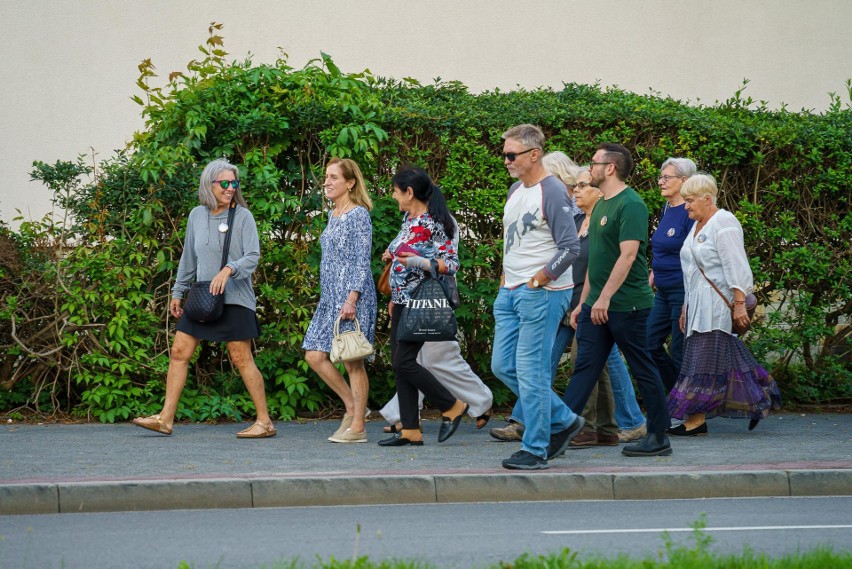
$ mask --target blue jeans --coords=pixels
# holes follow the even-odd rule
[[[567,309],[571,298],[571,289],[553,291],[541,288],[535,289],[522,285],[514,289],[500,288],[494,303],[495,333],[492,356],[492,371],[517,397],[523,408],[526,421],[521,449],[540,457],[545,458],[551,434],[565,430],[575,421],[576,415],[551,389],[551,360],[553,343],[559,324]]]
[[[679,320],[684,302],[684,289],[682,284],[674,287],[657,287],[654,299],[654,304],[649,315],[647,325],[647,337],[651,355],[658,369],[667,394],[673,388],[678,379],[683,357],[684,336],[680,329]],[[665,347],[666,340],[671,335],[671,340],[668,353]]]
[[[645,418],[638,404],[631,378],[617,347],[613,346],[607,360],[607,364],[614,401],[616,422],[621,430],[628,430],[637,428],[645,423]]]
[[[591,307],[583,304],[579,319],[577,338],[579,347],[577,361],[570,381],[562,398],[571,409],[583,409],[611,352],[613,344],[617,344],[623,354],[639,388],[648,413],[647,425],[649,433],[664,433],[670,426],[665,392],[657,369],[649,353],[647,339],[647,320],[650,309],[621,312],[608,311],[608,323],[596,325],[591,321]]]
[[[631,378],[616,345],[614,345],[608,357],[606,365],[610,380],[614,401],[616,422],[621,430],[635,429],[645,423],[645,418],[638,404]],[[575,332],[573,328],[560,324],[559,329],[555,337],[551,362],[551,382],[555,377],[559,362],[568,345],[572,342]],[[510,420],[524,424],[524,412],[519,399],[513,408]]]

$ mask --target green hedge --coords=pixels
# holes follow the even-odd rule
[[[207,161],[225,155],[240,167],[246,195],[261,233],[262,258],[255,281],[264,336],[257,342],[257,362],[267,381],[272,414],[282,418],[329,409],[334,400],[302,360],[301,340],[318,298],[319,234],[324,227],[323,166],[330,156],[352,157],[361,164],[374,195],[374,270],[378,275],[380,253],[398,230],[399,216],[387,182],[399,163],[422,164],[440,182],[463,230],[460,321],[467,360],[493,387],[497,404],[509,404],[512,396],[490,373],[491,305],[496,292],[501,258],[501,211],[510,179],[499,156],[502,131],[525,121],[541,125],[548,137],[548,150],[563,150],[581,162],[589,159],[598,143],[617,140],[633,150],[637,166],[630,181],[655,212],[663,205],[655,182],[660,164],[669,156],[689,156],[721,182],[721,205],[735,212],[742,222],[760,299],[772,309],[748,338],[751,349],[772,368],[788,400],[819,401],[850,397],[850,188],[852,184],[852,111],[835,97],[831,109],[822,115],[769,110],[738,94],[716,106],[693,106],[669,99],[574,83],[557,90],[470,93],[460,82],[438,82],[428,85],[341,72],[326,54],[298,70],[287,65],[286,55],[270,65],[226,61],[216,24],[202,49],[206,56],[158,87],[151,61],[141,63],[138,101],[147,125],[134,135],[129,152],[118,152],[95,167],[84,157],[51,165],[35,162],[32,177],[45,183],[70,215],[66,223],[24,222],[16,232],[0,226],[0,364],[0,411],[32,407],[44,412],[64,410],[110,422],[158,410],[162,399],[171,326],[166,309],[187,213],[196,203],[197,178]],[[253,406],[221,346],[204,344],[194,363],[178,417],[199,420],[252,416]],[[380,354],[370,369],[372,406],[381,405],[393,391],[387,344],[388,320],[380,309],[377,335]]]

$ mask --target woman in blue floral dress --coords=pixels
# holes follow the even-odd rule
[[[369,211],[373,208],[360,169],[353,160],[334,158],[328,163],[324,186],[326,197],[334,203],[327,225],[321,236],[322,257],[320,269],[321,298],[304,338],[302,347],[308,364],[341,399],[345,406],[345,414],[340,426],[328,440],[338,443],[366,443],[365,420],[369,383],[363,360],[344,363],[349,379],[348,384],[329,358],[336,319],[341,318],[340,330],[353,329],[356,317],[361,330],[372,344],[374,340],[377,307],[375,286],[370,268],[370,260],[372,241],[372,226]]]
[[[438,272],[453,275],[459,268],[458,254],[452,242],[456,228],[440,189],[434,185],[426,170],[415,167],[403,167],[393,177],[393,197],[404,214],[401,229],[382,256],[384,262],[392,261],[390,276],[391,300],[389,307],[391,319],[391,355],[400,409],[401,431],[392,437],[379,441],[380,446],[423,445],[422,434],[419,427],[418,392],[422,393],[443,414],[438,439],[441,443],[453,435],[469,405],[455,397],[424,367],[417,362],[417,356],[425,343],[398,341],[397,336],[401,314],[412,293],[427,276],[432,260],[437,261]]]

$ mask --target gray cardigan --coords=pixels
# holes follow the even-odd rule
[[[227,223],[228,210],[214,217],[206,206],[197,206],[189,214],[184,244],[175,283],[172,289],[172,298],[183,299],[193,281],[210,281],[220,270],[225,234],[218,229],[219,225]],[[260,256],[259,239],[255,221],[250,211],[238,205],[235,212],[227,264],[233,272],[226,285],[225,292],[225,303],[244,306],[255,312],[256,304],[251,277],[257,266]]]

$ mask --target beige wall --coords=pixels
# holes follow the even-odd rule
[[[272,62],[279,46],[290,54],[290,64],[298,67],[324,50],[345,72],[370,68],[377,75],[461,80],[473,90],[525,88],[574,82],[614,85],[640,93],[654,92],[708,104],[730,97],[746,77],[752,80],[746,93],[775,107],[786,101],[790,109],[826,109],[829,91],[844,93],[846,79],[852,77],[852,3],[848,0],[641,0],[422,0],[303,1],[163,0],[0,0],[5,25],[0,64],[3,88],[0,92],[0,161],[5,178],[0,186],[0,219],[10,220],[19,208],[29,220],[50,211],[49,193],[28,178],[31,161],[69,159],[93,149],[101,159],[121,147],[142,124],[138,106],[131,102],[139,61],[151,57],[163,77],[201,55],[195,47],[205,40],[209,21],[224,23],[225,47],[233,58],[243,58],[251,51],[256,62]]]

